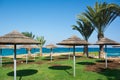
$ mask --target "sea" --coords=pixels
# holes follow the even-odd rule
[[[113,48],[107,48],[104,50],[107,54],[107,56],[117,57],[120,56],[120,48],[115,48],[111,47]],[[59,47],[58,48],[54,48],[52,51],[53,51],[53,53],[60,53],[58,54],[62,53],[73,52],[73,48],[69,48]],[[14,50],[9,48],[4,48],[6,49],[0,49],[0,55],[5,56],[9,56],[14,54]],[[24,48],[19,48],[21,49],[17,49],[17,55],[23,54],[27,54],[29,52]],[[30,52],[33,54],[38,54],[40,50],[38,49],[40,48],[32,48]],[[95,48],[91,47],[87,49],[89,50],[87,51],[92,52],[99,52],[99,48]],[[51,52],[51,50],[47,48],[43,48],[42,53],[45,54],[49,54]],[[74,50],[77,52],[83,52],[83,48],[79,47],[78,47]]]

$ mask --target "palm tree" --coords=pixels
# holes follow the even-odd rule
[[[87,8],[86,12],[83,13],[83,15],[87,17],[91,22],[94,26],[96,31],[97,31],[98,35],[98,40],[101,40],[99,39],[104,37],[104,33],[109,24],[113,22],[114,19],[115,21],[116,17],[120,15],[120,6],[116,4],[111,4],[113,3],[109,4],[105,3],[106,2],[100,3],[96,2],[95,6],[93,7],[95,8],[93,8],[89,6],[87,6]],[[99,56],[100,59],[100,54],[104,53],[103,52],[103,45],[100,45],[100,49]]]
[[[22,32],[22,34],[33,39],[35,38],[35,34],[34,36],[32,32]]]
[[[44,36],[39,36],[41,37],[36,37],[36,40],[40,42],[42,44],[39,45],[40,49],[40,56],[42,56],[42,48],[46,41],[44,38]]]
[[[84,40],[88,41],[88,40],[94,29],[94,28],[90,21],[82,15],[80,16],[79,17],[79,18],[77,22],[78,26],[74,25],[72,27],[73,30],[77,30],[79,32],[81,32],[79,33],[83,36]],[[85,46],[84,47],[84,54],[88,55],[86,56],[89,57],[88,52],[88,45],[87,45]]]

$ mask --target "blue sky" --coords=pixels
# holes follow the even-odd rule
[[[85,12],[87,4],[88,5],[92,6],[94,5],[96,1],[103,2],[101,1],[106,1],[109,3],[115,3],[120,4],[120,1],[118,0],[0,0],[0,36],[4,35],[5,34],[14,30],[16,30],[20,32],[31,32],[37,36],[44,36],[47,42],[46,43],[46,44],[53,43],[57,43],[73,35],[76,35],[82,39],[82,37],[78,31],[72,30],[71,26],[75,24],[76,26],[76,16],[81,13],[84,12]],[[120,31],[120,18],[118,18],[106,29],[105,34],[105,36],[116,41],[120,42],[120,35],[119,37]],[[97,41],[97,33],[95,30],[88,41],[93,43]]]

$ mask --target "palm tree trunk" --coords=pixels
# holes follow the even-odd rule
[[[99,58],[101,58],[101,55],[104,54],[104,45],[99,45],[99,50],[100,48],[99,54]],[[99,40],[104,37],[104,34],[103,33],[99,33],[98,36],[98,40]]]
[[[88,50],[88,45],[84,45],[84,53],[82,54],[86,54],[87,57],[89,57]]]
[[[100,49],[99,54],[99,58],[100,58],[104,57],[102,56],[104,53],[104,45],[100,45],[99,47]]]
[[[86,45],[85,48],[86,54],[88,58],[89,56],[88,49],[88,45]]]
[[[40,47],[40,56],[44,56],[42,54],[42,47]]]
[[[83,51],[83,55],[87,54],[86,53],[85,50],[85,46],[84,45]]]

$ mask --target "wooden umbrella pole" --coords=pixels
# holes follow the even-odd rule
[[[51,62],[52,60],[52,51],[53,51],[51,47],[51,54],[50,52]]]
[[[26,65],[28,62],[28,52],[26,55]]]
[[[73,47],[73,75],[75,78],[75,44]]]
[[[70,47],[69,50],[68,58],[70,61]]]
[[[16,44],[14,44],[14,80],[16,80]]]
[[[34,54],[33,52],[34,58],[34,62],[35,60],[35,47],[34,50]]]
[[[26,48],[26,63],[27,65],[27,60],[28,54],[28,50]]]
[[[107,69],[107,45],[105,45],[105,66]]]

